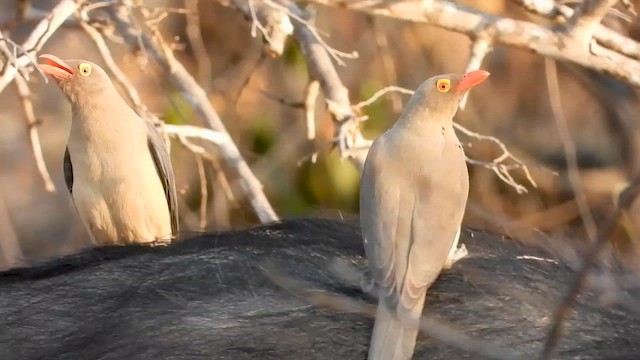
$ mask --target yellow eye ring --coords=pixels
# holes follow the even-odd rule
[[[86,63],[83,63],[79,65],[79,74],[85,77],[90,75],[92,71],[92,67],[90,64]]]
[[[438,79],[436,86],[438,90],[439,91],[445,93],[443,92],[448,92],[450,88],[450,80],[448,79],[440,79],[439,81]]]

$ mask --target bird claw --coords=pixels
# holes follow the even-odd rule
[[[452,252],[445,262],[444,269],[447,270],[451,269],[451,268],[456,262],[465,257],[468,255],[468,251],[465,245],[461,244],[456,250]]]
[[[368,268],[360,269],[356,268],[355,266],[344,259],[335,259],[330,265],[330,269],[332,273],[343,281],[352,286],[356,286],[366,293],[371,293],[376,289],[375,283]]]
[[[171,244],[171,240],[163,239],[159,239],[146,243],[149,247],[156,247],[163,246],[167,246]]]

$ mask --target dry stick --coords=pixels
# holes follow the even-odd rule
[[[184,147],[196,155],[208,161],[212,166],[216,174],[216,178],[219,182],[227,198],[234,206],[238,206],[237,202],[231,190],[231,187],[226,178],[217,158],[213,156],[202,147],[191,142],[186,138],[190,135],[194,137],[202,139],[202,130],[213,133],[213,130],[199,128],[191,126],[165,125],[165,130],[175,136]],[[195,132],[184,131],[184,129],[190,129]]]
[[[585,229],[590,240],[594,241],[597,234],[597,229],[593,215],[587,202],[584,190],[581,181],[580,173],[575,145],[572,139],[562,107],[560,96],[560,88],[556,64],[554,60],[545,58],[545,69],[551,109],[554,117],[559,136],[562,142],[567,166],[568,176],[574,195]]]
[[[371,141],[363,138],[359,131],[357,115],[351,107],[348,90],[341,82],[333,62],[344,64],[342,58],[353,58],[358,54],[341,52],[332,48],[325,43],[307,18],[308,14],[291,1],[287,0],[268,0],[264,2],[269,6],[261,8],[256,4],[257,9],[256,16],[258,20],[269,17],[269,13],[277,13],[288,14],[293,24],[293,34],[300,47],[308,66],[310,81],[318,81],[323,92],[328,110],[336,124],[335,129],[335,140],[340,150],[341,155],[350,159],[358,169],[362,168]],[[248,19],[253,19],[247,0],[232,0],[232,5]],[[285,105],[286,101],[278,100]]]
[[[197,63],[199,83],[207,93],[211,87],[211,66],[212,68],[211,60],[207,52],[200,29],[200,19],[198,9],[198,0],[185,0],[185,7],[187,11],[186,18],[186,33],[192,48]]]
[[[115,23],[118,32],[129,45],[138,50],[140,43],[167,75],[171,81],[181,92],[183,96],[197,111],[211,129],[228,134],[224,124],[211,104],[206,94],[180,62],[175,57],[171,51],[165,47],[161,47],[158,42],[145,33],[138,31],[129,15],[131,1],[123,0],[107,8],[111,18]],[[277,221],[278,217],[275,213],[263,191],[261,183],[255,176],[233,142],[229,141],[220,147],[220,153],[237,176],[241,188],[248,197],[251,205],[262,223]]]
[[[380,26],[377,21],[373,16],[368,16],[367,19],[372,29],[376,44],[377,49],[383,66],[383,75],[385,76],[388,86],[393,86],[397,84],[397,73],[395,67],[395,63],[391,53],[387,36],[380,28]],[[393,93],[390,96],[392,108],[395,113],[398,113],[402,111],[402,102],[399,94]]]
[[[601,24],[596,24],[593,34],[593,39],[610,49],[636,60],[640,59],[640,43],[637,42]],[[527,0],[511,0],[519,5],[525,7],[525,9],[535,14],[550,18],[561,16],[568,19],[574,14],[574,10],[567,6],[558,4],[553,0],[547,0],[543,1],[537,0],[533,1]],[[521,3],[528,3],[526,6]]]
[[[14,78],[25,116],[26,123],[29,134],[30,141],[36,166],[44,184],[46,192],[55,192],[56,189],[44,160],[37,127],[39,123],[36,117],[31,99],[31,94],[27,82],[20,75]],[[12,55],[6,43],[0,41],[0,51],[6,56],[7,66]],[[0,40],[3,39],[2,33],[0,33]]]
[[[483,36],[479,36],[473,43],[472,42],[470,59],[465,72],[467,72],[480,69],[482,62],[486,56],[491,50],[491,44],[489,40]],[[468,91],[460,101],[459,106],[461,110],[465,109],[469,93]]]
[[[602,252],[608,243],[608,239],[615,229],[618,221],[623,212],[627,211],[640,192],[640,177],[636,177],[628,187],[620,193],[616,209],[605,224],[601,227],[596,239],[584,257],[580,271],[576,274],[575,278],[561,303],[554,313],[543,351],[541,352],[540,360],[547,360],[551,358],[556,347],[560,340],[564,321],[577,302],[577,298],[580,292],[585,285],[589,274],[592,268],[597,262]]]
[[[200,230],[204,230],[206,226],[207,220],[207,198],[208,194],[207,189],[207,181],[203,161],[201,155],[196,155],[196,160],[200,182],[201,197],[200,212],[200,225],[199,223]]]
[[[307,133],[307,139],[311,140],[315,139],[316,134],[315,119],[315,106],[317,98],[319,94],[320,87],[320,83],[315,80],[311,80],[305,88],[305,96],[304,106],[306,123]]]
[[[4,196],[0,192],[0,271],[10,268],[24,265],[24,258],[21,245],[15,230]],[[6,189],[9,187],[2,186]]]
[[[37,127],[40,124],[36,117],[31,99],[31,94],[27,82],[21,76],[17,76],[14,80],[17,88],[20,100],[22,104],[31,145],[35,162],[39,173],[44,183],[45,190],[48,192],[55,192],[56,189],[44,160]]]
[[[35,63],[34,55],[39,51],[44,44],[55,32],[59,27],[78,7],[79,3],[74,0],[61,0],[52,10],[49,16],[41,21],[34,29],[25,42],[20,46],[26,52],[16,58],[12,66],[7,68],[4,74],[0,75],[0,93],[15,77],[19,68]]]
[[[636,86],[640,86],[640,62],[627,57],[623,53],[611,51],[606,57],[596,55],[581,47],[562,29],[552,29],[526,21],[511,19],[486,13],[462,4],[445,0],[432,0],[425,2],[406,0],[391,2],[346,2],[342,0],[309,0],[313,3],[353,10],[365,13],[390,17],[395,19],[428,24],[472,37],[482,33],[487,34],[494,45],[498,44],[517,48],[526,49],[543,56],[574,63],[624,80]],[[613,49],[628,46],[634,47],[640,44],[625,37],[624,45],[618,37],[608,39],[617,46],[607,46]]]
[[[579,43],[586,47],[591,42],[595,28],[600,23],[611,7],[613,7],[619,0],[582,0],[582,2],[568,21],[569,35]]]
[[[389,86],[375,92],[370,98],[353,105],[353,108],[360,110],[364,107],[372,104],[376,101],[382,96],[388,93],[393,92],[398,92],[407,95],[414,95],[415,91],[408,89],[396,86]]]
[[[242,12],[245,18],[251,21],[252,27],[251,35],[255,37],[257,35],[255,30],[259,29],[267,43],[266,48],[266,52],[272,56],[279,56],[283,54],[286,40],[293,31],[293,26],[288,15],[282,10],[274,9],[270,7],[262,1],[246,0],[230,0],[234,7]]]
[[[364,138],[359,131],[357,116],[351,106],[348,89],[343,84],[332,61],[332,55],[323,42],[322,43],[314,30],[308,26],[308,22],[299,20],[307,15],[294,3],[287,0],[278,0],[285,7],[298,18],[293,20],[294,36],[299,45],[307,63],[310,78],[319,81],[328,109],[336,124],[335,129],[336,139],[342,156],[351,159],[356,167],[361,171],[371,141]]]
[[[323,46],[323,47],[335,62],[339,65],[346,66],[346,64],[343,59],[355,59],[359,56],[357,52],[353,51],[349,53],[338,50],[328,45],[320,35],[317,29],[313,24],[312,18],[311,14],[301,10],[299,7],[289,0],[262,0],[268,5],[275,9],[286,11],[287,15],[299,23],[305,26],[314,37],[317,42]],[[291,7],[292,3],[295,7]],[[294,26],[294,32],[295,30],[295,24]]]

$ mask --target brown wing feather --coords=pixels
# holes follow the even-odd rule
[[[70,194],[72,194],[73,180],[73,174],[72,165],[68,148],[66,146],[65,151],[63,163],[63,171],[66,185]]]
[[[179,230],[178,211],[177,196],[174,173],[172,168],[170,156],[168,152],[162,137],[153,124],[145,120],[148,130],[148,147],[154,161],[155,166],[165,191],[171,219],[172,235],[176,236]]]

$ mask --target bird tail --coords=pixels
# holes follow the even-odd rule
[[[388,306],[387,301],[384,296],[380,296],[371,341],[369,348],[368,360],[408,360],[412,358],[419,330],[419,325],[418,321],[422,313],[426,294],[425,292],[412,308],[408,310],[403,318],[409,318],[405,321],[399,319],[394,310]]]

